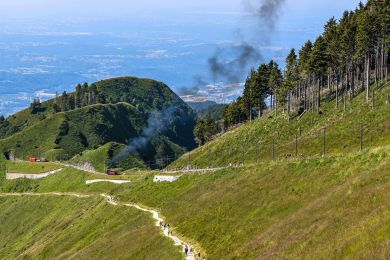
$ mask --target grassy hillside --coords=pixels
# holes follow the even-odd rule
[[[364,92],[346,103],[346,112],[343,111],[343,105],[340,101],[339,110],[335,110],[335,100],[323,100],[321,109],[322,113],[307,113],[299,118],[295,115],[289,123],[285,116],[282,112],[277,116],[271,113],[227,133],[221,137],[185,155],[170,167],[184,167],[189,164],[201,167],[212,166],[225,166],[230,164],[251,163],[272,160],[272,144],[274,139],[274,159],[282,159],[296,157],[296,137],[298,133],[298,156],[302,158],[323,155],[323,129],[326,128],[326,154],[344,154],[360,150],[360,134],[361,126],[363,122],[363,148],[373,147],[390,144],[390,105],[387,100],[390,94],[389,86],[375,90],[375,109],[371,108],[371,102],[366,103]]]
[[[3,191],[34,191],[38,192],[61,191],[73,191],[98,194],[102,192],[111,193],[124,202],[134,202],[158,209],[175,228],[174,233],[183,235],[193,243],[203,248],[209,259],[294,258],[387,258],[390,246],[390,195],[389,191],[390,175],[390,148],[386,147],[344,156],[329,156],[325,158],[320,157],[303,160],[264,162],[237,168],[229,168],[212,173],[187,175],[173,183],[153,183],[150,174],[129,184],[119,186],[106,183],[88,186],[83,183],[92,175],[72,170],[68,170],[40,181],[24,180],[7,181],[2,187]]]
[[[136,137],[142,129],[147,123],[147,115],[139,112],[132,106],[126,103],[117,103],[119,104],[98,105],[94,105],[71,111],[66,113],[66,124],[64,133],[60,135],[57,141],[59,145],[68,155],[67,160],[86,149],[95,149],[108,142],[112,141],[126,143],[130,139]]]
[[[120,194],[123,200],[138,201],[156,208],[161,208],[164,215],[168,216],[168,220],[178,226],[178,231],[199,242],[206,251],[210,259],[230,259],[235,257],[239,259],[270,258],[354,258],[386,258],[390,251],[390,177],[389,172],[390,162],[389,149],[380,152],[359,154],[343,157],[332,157],[286,162],[272,162],[238,168],[227,169],[206,175],[187,176],[172,184],[162,184],[142,183]]]
[[[143,167],[151,165],[155,167],[164,167],[156,161],[182,154],[187,150],[193,148],[195,144],[193,133],[195,122],[195,114],[182,100],[163,83],[147,79],[141,79],[130,77],[122,77],[101,81],[85,87],[76,88],[76,92],[63,95],[38,105],[38,108],[28,108],[0,122],[0,149],[1,153],[13,153],[17,158],[24,159],[31,155],[43,157],[49,160],[68,160],[77,155],[81,157],[83,152],[89,150],[95,150],[108,143],[113,142],[124,145],[143,134],[143,129],[150,125],[158,125],[160,129],[153,131],[156,135],[150,136],[146,146],[139,149],[115,166],[126,168]],[[158,122],[169,113],[169,120]],[[109,157],[108,164],[113,157]]]
[[[44,173],[59,169],[61,168],[61,166],[56,164],[44,162],[37,163],[27,162],[15,162],[9,161],[11,162],[7,162],[7,171],[10,173]]]
[[[56,144],[56,140],[58,136],[61,131],[61,126],[65,121],[65,115],[61,113],[46,119],[32,126],[27,128],[20,132],[10,137],[4,139],[0,139],[0,145],[2,153],[10,151],[18,158],[22,158],[26,159],[29,155],[38,156],[45,156],[47,152],[56,149],[60,150],[60,147]],[[63,153],[63,151],[59,151],[58,154]]]
[[[80,259],[89,259],[93,258],[104,259],[123,258],[132,259],[181,259],[181,254],[178,248],[174,247],[170,241],[159,235],[159,231],[147,214],[127,207],[114,207],[108,204],[101,198],[78,198],[44,196],[40,197],[0,197],[0,222],[7,225],[0,225],[0,259],[67,259],[71,258]]]

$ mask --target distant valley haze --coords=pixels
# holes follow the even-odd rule
[[[9,115],[28,106],[35,97],[44,100],[54,97],[55,92],[72,91],[77,83],[91,82],[112,77],[129,75],[139,77],[150,78],[165,82],[186,101],[198,101],[211,100],[221,103],[232,101],[241,94],[243,85],[248,69],[259,64],[262,60],[266,61],[273,59],[283,66],[284,58],[292,47],[299,48],[308,39],[313,39],[322,32],[324,23],[332,16],[338,17],[344,10],[353,9],[360,1],[350,0],[328,1],[286,0],[278,12],[271,30],[264,20],[262,25],[253,14],[260,1],[250,0],[182,1],[176,0],[160,1],[154,0],[136,1],[114,0],[109,1],[41,0],[2,0],[0,4],[0,91],[0,114]],[[237,48],[247,42],[259,55],[246,61],[242,73],[236,70],[234,77],[218,77],[210,71],[210,59],[222,50],[219,62],[228,64],[233,61],[237,55]]]

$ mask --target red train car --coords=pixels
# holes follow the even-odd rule
[[[31,162],[39,162],[40,160],[40,159],[34,156],[29,156],[28,160]]]
[[[120,175],[120,173],[119,172],[115,170],[110,169],[106,171],[106,174],[109,175]]]

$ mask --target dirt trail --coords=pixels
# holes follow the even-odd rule
[[[193,248],[190,244],[185,242],[179,238],[173,235],[169,229],[169,227],[164,227],[163,225],[164,221],[159,215],[157,211],[144,208],[136,204],[121,204],[116,201],[113,197],[105,194],[101,194],[101,196],[107,199],[108,203],[115,206],[120,205],[131,207],[135,208],[141,211],[147,212],[152,214],[153,219],[156,220],[156,226],[160,227],[163,232],[164,235],[172,240],[176,246],[178,246],[182,247],[183,252],[184,252],[186,245],[189,249],[189,251],[184,259],[188,260],[194,260],[196,259],[194,253]]]
[[[188,260],[193,260],[200,259],[195,257],[195,253],[192,246],[179,238],[175,236],[170,232],[169,227],[164,227],[163,225],[164,221],[159,215],[157,211],[149,209],[144,208],[136,204],[130,204],[120,203],[111,196],[106,194],[101,194],[102,197],[106,198],[108,203],[114,206],[121,206],[132,207],[137,209],[141,211],[151,213],[154,220],[156,220],[156,226],[160,227],[163,232],[163,235],[167,237],[173,241],[176,246],[180,246],[184,252],[186,246],[190,249],[185,259]],[[33,193],[27,192],[25,193],[0,193],[0,197],[15,197],[30,196],[68,196],[80,198],[90,198],[96,195],[83,194],[77,193],[55,192],[41,193]]]

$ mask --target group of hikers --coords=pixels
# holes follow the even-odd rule
[[[159,224],[162,228],[163,226],[164,231],[167,230],[167,235],[169,236],[173,236],[173,233],[169,230],[170,226],[168,223],[164,223],[160,221]],[[192,250],[188,245],[185,245],[184,248],[185,255],[188,256],[191,254]],[[201,256],[200,252],[196,253],[196,255],[194,251],[195,260],[196,259],[202,259]]]
[[[187,256],[191,254],[191,248],[187,245],[185,245],[184,248],[185,255]],[[202,259],[201,256],[200,252],[199,252],[195,254],[195,251],[194,254],[195,259],[199,259],[200,260]]]

